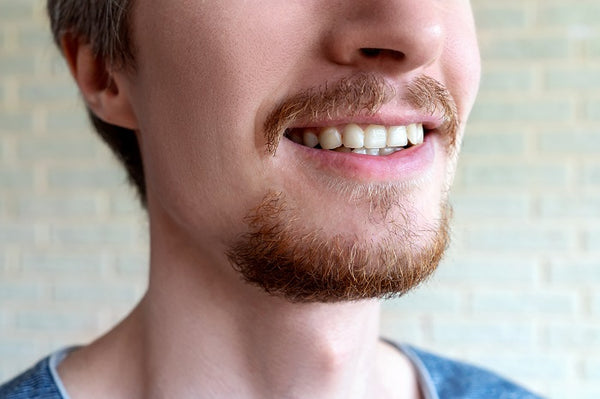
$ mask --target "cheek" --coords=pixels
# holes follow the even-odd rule
[[[134,108],[140,120],[140,131],[149,192],[161,193],[157,200],[180,220],[189,220],[191,224],[212,226],[214,231],[225,231],[228,226],[237,225],[248,209],[260,200],[269,186],[269,176],[264,170],[264,148],[257,113],[262,101],[272,97],[272,93],[286,81],[291,63],[290,59],[297,57],[298,47],[289,45],[296,34],[285,21],[269,22],[255,20],[258,11],[243,13],[241,9],[220,14],[216,5],[210,5],[212,18],[203,18],[208,12],[197,1],[186,14],[173,10],[174,2],[164,2],[161,9],[142,10],[136,38],[152,37],[152,41],[142,39],[138,52],[139,68],[134,86]],[[168,33],[151,36],[150,32],[164,32],[164,26],[170,26]]]
[[[461,121],[465,122],[473,106],[478,91],[481,72],[481,62],[474,22],[469,9],[461,13],[461,17],[454,15],[450,18],[450,23],[447,30],[447,40],[444,52],[442,56],[442,66],[446,80],[445,81],[457,104]]]
[[[148,113],[157,117],[147,127],[155,130],[161,123],[157,118],[168,121],[170,125],[185,123],[206,129],[216,134],[204,135],[203,140],[205,146],[221,147],[225,145],[235,146],[239,140],[254,139],[257,123],[257,111],[264,100],[271,98],[273,93],[289,79],[294,61],[298,61],[300,53],[307,40],[297,41],[303,28],[307,28],[298,10],[294,11],[294,6],[271,6],[268,13],[262,9],[269,3],[261,2],[240,2],[233,7],[232,1],[224,0],[223,4],[184,1],[186,12],[179,11],[176,2],[161,2],[160,9],[146,10],[140,18],[144,23],[138,37],[150,36],[154,39],[143,41],[144,45],[140,49],[141,80],[137,86],[141,91],[137,97],[142,99],[141,108],[152,102],[166,109]],[[170,27],[167,33],[151,36],[152,31],[163,32],[165,25]]]

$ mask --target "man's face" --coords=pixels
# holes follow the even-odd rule
[[[245,278],[272,292],[296,300],[324,300],[355,299],[406,291],[433,270],[445,245],[446,195],[454,173],[457,152],[466,119],[474,101],[479,77],[479,59],[469,1],[377,0],[372,1],[272,0],[167,0],[156,2],[137,0],[132,11],[137,68],[128,83],[132,104],[137,117],[148,190],[150,216],[164,218],[200,253],[215,259],[228,257]],[[403,145],[405,130],[417,145]],[[422,145],[417,138],[421,124],[426,134]],[[320,137],[321,143],[313,149],[313,134]]]

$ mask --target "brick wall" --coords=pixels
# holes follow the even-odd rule
[[[452,197],[455,210],[453,244],[437,276],[424,288],[384,306],[382,325],[386,335],[486,365],[555,398],[600,398],[600,223],[600,4],[594,0],[571,2],[552,0],[474,0],[484,65],[481,93],[472,117]],[[124,315],[144,291],[146,268],[146,220],[109,151],[90,133],[75,88],[49,39],[42,0],[0,0],[0,380],[10,376],[58,346],[86,342]]]
[[[0,379],[4,380],[52,349],[69,344],[86,342],[125,314],[142,294],[145,286],[146,262],[146,222],[126,182],[126,177],[105,147],[100,144],[89,128],[75,87],[62,60],[51,43],[42,0],[0,0]]]
[[[600,379],[597,370],[600,353],[600,305],[597,292],[600,284],[600,93],[600,3],[593,1],[578,2],[530,0],[508,1],[474,0],[483,60],[481,92],[470,122],[452,198],[455,210],[454,239],[452,248],[434,280],[425,288],[386,306],[383,320],[384,330],[394,336],[483,364],[525,383],[552,398],[600,398]]]

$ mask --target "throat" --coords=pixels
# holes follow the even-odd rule
[[[300,331],[294,336],[293,332],[286,338],[285,351],[279,351],[277,347],[273,352],[263,349],[262,353],[270,355],[263,360],[270,359],[267,364],[263,364],[260,368],[264,374],[264,381],[270,381],[264,388],[268,389],[273,398],[352,399],[360,399],[370,397],[384,398],[371,395],[378,386],[377,381],[377,352],[378,342],[375,334],[364,334],[364,332],[342,332],[338,330],[341,326],[326,325],[318,331],[311,328]],[[279,363],[279,367],[271,367]]]

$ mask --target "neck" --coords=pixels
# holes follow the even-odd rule
[[[309,304],[293,303],[268,295],[257,288],[244,283],[225,259],[224,249],[216,246],[197,248],[174,234],[152,231],[152,241],[150,282],[146,296],[130,316],[110,333],[88,347],[69,356],[58,369],[72,398],[105,396],[90,394],[102,392],[113,398],[259,398],[365,399],[412,398],[418,395],[415,374],[409,362],[396,351],[382,348],[378,335],[379,302],[372,300],[327,304],[317,303]]]
[[[154,267],[149,291],[142,305],[148,339],[150,367],[154,374],[150,381],[186,381],[186,385],[174,383],[173,390],[184,388],[186,392],[174,391],[165,397],[183,397],[187,394],[214,393],[214,397],[267,398],[365,398],[372,384],[377,360],[379,303],[373,300],[338,304],[295,304],[265,294],[256,288],[244,285],[239,279],[224,279],[214,275],[220,268],[195,264],[187,269],[190,273],[169,273],[169,269],[185,270],[187,264],[174,264],[171,257],[169,267]]]

